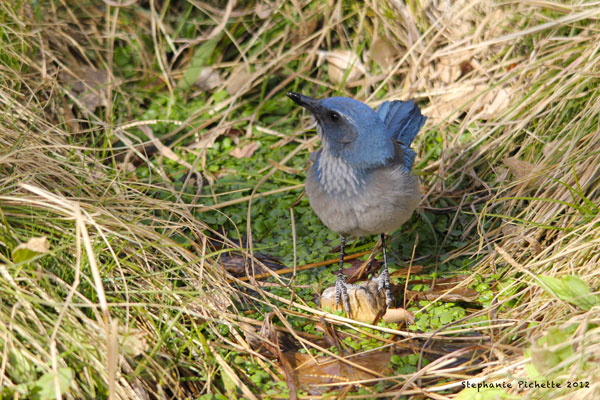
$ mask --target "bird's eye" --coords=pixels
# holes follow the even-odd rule
[[[330,112],[329,113],[329,117],[331,121],[335,122],[339,120],[340,118],[340,114],[336,112],[332,111]]]

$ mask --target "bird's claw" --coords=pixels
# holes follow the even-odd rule
[[[342,297],[345,311],[346,311],[348,316],[350,315],[350,311],[349,298],[347,288],[344,277],[338,275],[335,285],[336,307],[338,307],[340,303],[340,297]]]

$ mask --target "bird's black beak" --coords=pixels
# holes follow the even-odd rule
[[[296,103],[301,106],[307,109],[317,115],[322,108],[319,101],[310,97],[298,93],[292,92],[287,92],[286,95]]]

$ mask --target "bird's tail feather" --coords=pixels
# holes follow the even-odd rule
[[[402,164],[409,170],[407,171],[411,171],[413,166],[416,154],[415,151],[410,148],[406,146],[400,145],[403,147],[404,153],[404,159]]]
[[[427,118],[421,114],[420,108],[415,104],[413,100],[405,101],[394,100],[385,102],[380,105],[377,110],[378,115],[383,121],[388,131],[393,136],[391,137],[407,147],[409,147],[421,128],[424,124]]]

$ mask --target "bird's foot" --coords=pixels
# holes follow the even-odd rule
[[[343,276],[338,275],[335,285],[336,307],[338,307],[340,302],[340,296],[343,300],[344,308],[348,316],[350,315],[350,309],[348,291],[347,285]]]
[[[389,308],[393,301],[392,291],[391,290],[390,277],[387,268],[385,268],[376,279],[378,282],[378,293],[383,289],[385,289],[386,300],[386,304],[388,308]]]

